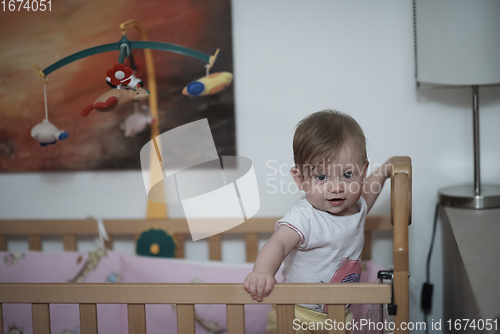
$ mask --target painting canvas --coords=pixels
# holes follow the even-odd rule
[[[109,170],[140,169],[140,150],[150,139],[150,129],[131,138],[125,137],[120,126],[128,115],[134,113],[134,105],[130,104],[111,112],[92,111],[86,118],[80,115],[81,111],[110,88],[106,82],[106,71],[119,61],[119,51],[112,51],[90,56],[71,63],[47,75],[47,96],[48,120],[60,129],[68,132],[69,138],[44,147],[31,137],[31,129],[45,118],[43,81],[34,69],[34,63],[42,70],[65,57],[85,49],[105,44],[118,42],[121,38],[120,24],[134,18],[143,25],[149,40],[180,45],[212,56],[219,47],[220,51],[211,73],[222,71],[232,72],[231,0],[212,1],[190,0],[164,0],[134,1],[130,0],[84,1],[65,0],[51,2],[50,11],[7,10],[0,12],[0,146],[0,172],[15,172]],[[233,86],[215,95],[194,97],[182,95],[182,90],[188,83],[205,75],[205,63],[198,59],[176,53],[154,50],[153,55],[158,94],[160,133],[207,117],[219,155],[236,155]],[[131,50],[137,67],[137,74],[148,89],[143,50]],[[125,34],[132,42],[141,40],[139,33],[131,27]]]

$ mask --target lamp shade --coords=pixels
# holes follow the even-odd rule
[[[421,83],[456,85],[479,85],[500,83],[500,0],[414,0],[415,30],[416,80]]]

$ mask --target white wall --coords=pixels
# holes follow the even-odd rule
[[[283,193],[270,194],[281,179],[287,186],[292,179],[287,175],[270,175],[275,167],[283,166],[286,174],[292,162],[291,140],[296,123],[310,113],[327,108],[335,108],[350,114],[361,124],[369,141],[368,152],[372,165],[383,162],[392,155],[409,155],[413,160],[413,223],[410,229],[410,258],[411,264],[410,295],[411,321],[423,321],[419,306],[421,286],[425,278],[425,262],[430,241],[433,214],[439,188],[473,181],[472,144],[471,89],[465,89],[416,92],[414,80],[413,21],[411,0],[347,1],[320,0],[300,1],[233,0],[233,19],[237,136],[237,153],[253,160],[262,196],[259,216],[281,216],[299,195],[293,187]],[[0,174],[0,218],[81,218],[91,215],[113,218],[145,217],[146,200],[140,172],[91,173],[46,173]],[[500,122],[500,87],[480,88],[482,173],[484,182],[500,182],[498,146],[500,135],[495,129]],[[442,319],[442,280],[441,237],[439,227],[431,269],[431,279],[435,284],[435,297],[432,319]],[[376,261],[391,264],[389,245],[382,239],[377,245]],[[389,209],[389,195],[387,186],[372,211],[376,214],[386,214]],[[172,215],[180,215],[179,208],[170,207]]]

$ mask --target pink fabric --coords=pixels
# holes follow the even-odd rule
[[[359,320],[362,319],[371,320],[372,322],[376,322],[383,321],[382,308],[380,304],[351,304],[350,309],[352,312],[354,321],[359,323]],[[378,282],[377,274],[379,270],[387,269],[377,264],[370,261],[368,262],[364,262],[362,266],[362,271],[359,283],[369,283]],[[362,334],[380,333],[380,331],[369,329],[365,327],[359,330],[354,329],[353,332],[355,334]]]
[[[218,262],[199,262],[173,259],[169,260],[159,260],[155,258],[128,256],[122,256],[123,283],[242,283],[247,275],[251,272],[254,264],[229,264]],[[164,333],[164,328],[170,328],[172,333],[177,333],[175,309],[170,305],[147,305],[147,323],[148,333]],[[267,320],[267,313],[271,310],[271,305],[245,305],[245,321],[247,333],[264,333]],[[226,310],[225,305],[195,305],[196,313],[204,320],[217,322],[220,328],[226,329]],[[196,333],[209,333],[197,322],[196,327]]]
[[[252,269],[253,264],[228,264],[217,262],[199,262],[175,259],[163,259],[125,255],[109,251],[101,258],[96,268],[84,279],[85,283],[123,282],[130,283],[241,283]],[[0,265],[0,282],[35,283],[59,283],[68,282],[75,278],[87,261],[89,254],[75,252],[53,253],[27,252],[22,255],[9,253],[0,253],[3,261]],[[100,333],[128,333],[126,305],[98,304],[98,325]],[[176,314],[172,305],[152,305],[146,305],[147,333],[177,333]],[[51,305],[51,333],[61,334],[79,333],[79,316],[78,305]],[[32,334],[31,309],[29,304],[4,304],[4,330],[7,334],[10,327],[23,328],[25,334]],[[265,328],[270,305],[246,305],[246,328],[248,333],[263,333]],[[196,312],[204,320],[217,323],[220,328],[226,328],[226,314],[225,305],[196,305]],[[210,333],[197,323],[196,328],[197,333]]]
[[[100,259],[96,267],[82,281],[88,283],[120,282],[129,283],[242,283],[254,264],[229,264],[217,262],[199,262],[175,259],[163,259],[133,256],[108,251],[106,255]],[[90,254],[75,252],[51,253],[34,252],[17,253],[0,252],[2,260],[0,264],[0,283],[62,283],[72,281],[87,263]],[[98,304],[98,321],[99,333],[128,333],[127,314],[126,305]],[[177,333],[176,314],[172,305],[146,305],[147,330],[149,334],[160,333]],[[79,334],[79,316],[78,305],[60,305],[52,304],[50,308],[51,314],[51,332],[57,334]],[[3,304],[4,332],[8,333],[10,327],[22,328],[24,334],[32,334],[31,309],[29,304]],[[245,305],[245,320],[247,333],[264,333],[270,305]],[[224,305],[196,305],[196,312],[204,320],[218,323],[219,328],[226,328],[226,313]],[[373,281],[379,268],[369,263],[368,269],[361,277],[361,282]],[[370,310],[370,306],[351,305],[355,317],[366,317]],[[196,328],[197,333],[210,333],[197,323]],[[280,271],[277,276],[278,283],[282,280]]]

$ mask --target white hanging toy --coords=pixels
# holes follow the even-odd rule
[[[142,113],[138,111],[137,102],[134,105],[135,112],[127,117],[120,127],[124,132],[125,137],[133,137],[139,134],[145,130],[148,126],[152,125],[155,121],[153,117],[149,114]],[[144,110],[149,111],[148,107],[146,105],[142,105]]]
[[[39,145],[43,147],[51,144],[55,144],[57,140],[63,140],[68,138],[69,136],[68,132],[64,131],[60,131],[57,127],[48,121],[47,103],[46,92],[46,86],[44,83],[45,114],[45,119],[40,123],[34,126],[31,131],[31,136],[41,144]]]
[[[51,123],[45,118],[42,122],[34,126],[31,131],[31,136],[40,143],[40,146],[46,146],[51,144],[55,144],[57,140],[63,140],[68,138],[69,136],[68,132],[64,131],[59,131],[58,128]]]

